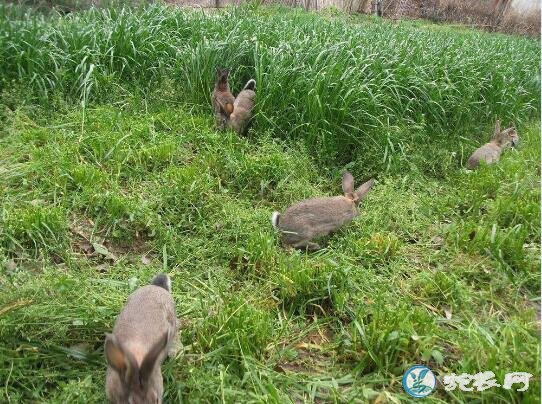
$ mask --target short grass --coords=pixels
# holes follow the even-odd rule
[[[164,363],[165,402],[409,402],[400,384],[405,369],[418,362],[430,366],[438,375],[493,370],[501,383],[506,372],[525,371],[534,374],[529,390],[523,393],[496,388],[481,392],[445,392],[441,386],[429,399],[433,402],[539,402],[540,385],[539,297],[540,273],[540,126],[538,122],[537,42],[520,38],[382,22],[251,7],[208,16],[153,6],[145,9],[92,11],[61,18],[58,26],[36,16],[36,32],[45,33],[42,56],[53,58],[47,40],[53,38],[59,60],[76,62],[78,51],[91,53],[103,21],[118,23],[160,16],[162,32],[150,24],[139,28],[140,41],[113,50],[137,53],[130,59],[111,57],[111,71],[99,55],[93,71],[101,73],[93,84],[71,73],[77,69],[49,67],[47,58],[36,64],[20,55],[0,68],[11,81],[3,81],[0,145],[0,340],[0,400],[11,402],[104,402],[103,339],[130,292],[161,270],[171,274],[178,314],[183,323],[179,356]],[[325,239],[326,249],[312,255],[282,250],[270,225],[270,213],[308,196],[338,194],[343,170],[350,169],[359,182],[375,175],[378,182],[362,205],[359,219]],[[237,66],[231,83],[236,90],[249,75],[259,80],[258,115],[248,138],[215,131],[207,102],[214,64],[222,60],[224,48],[229,48],[224,64]],[[521,140],[520,149],[507,151],[498,164],[467,173],[462,167],[471,151],[489,137],[496,114],[517,122]],[[169,27],[182,38],[172,37],[174,54],[150,48],[163,42]],[[16,35],[4,35],[2,41],[32,46],[36,33],[17,41]],[[11,12],[1,24],[27,24]],[[511,58],[487,62],[491,50]],[[281,23],[290,31],[283,41],[276,29]],[[311,32],[325,43],[319,54]],[[362,55],[375,55],[366,69]],[[406,53],[413,45],[418,53],[414,59]],[[251,30],[256,38],[237,40]],[[419,79],[419,94],[410,85]],[[168,63],[177,54],[178,66]],[[405,43],[392,42],[402,35]]]

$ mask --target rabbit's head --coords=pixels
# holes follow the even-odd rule
[[[502,131],[500,129],[500,122],[498,121],[496,122],[495,131],[493,136],[493,140],[500,146],[504,148],[511,147],[516,147],[519,143],[519,136],[516,129],[514,125],[513,125],[506,129]]]
[[[369,180],[363,184],[354,191],[354,178],[351,173],[345,172],[343,176],[342,183],[342,187],[345,197],[353,201],[353,203],[357,206],[365,196],[374,184],[374,179]]]
[[[222,84],[226,84],[228,83],[229,69],[225,68],[227,69],[218,68],[217,66],[216,71],[217,79],[217,83]]]
[[[155,368],[160,365],[160,361],[165,352],[168,341],[168,333],[166,332],[150,349],[139,365],[131,352],[127,350],[121,341],[114,334],[107,334],[105,344],[105,354],[110,370],[116,374],[108,380],[106,388],[107,396],[110,402],[114,403],[141,404],[153,403],[154,404],[161,402],[163,391],[163,383],[160,370]]]

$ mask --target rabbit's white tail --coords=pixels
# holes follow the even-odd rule
[[[280,213],[276,211],[272,213],[271,220],[272,224],[276,231],[277,229],[278,231],[278,225],[279,223]]]
[[[151,283],[153,285],[158,286],[163,288],[169,292],[171,292],[171,281],[168,275],[161,273],[156,275],[153,279]]]
[[[244,90],[254,90],[256,85],[256,81],[254,79],[250,79],[246,84],[243,89]]]

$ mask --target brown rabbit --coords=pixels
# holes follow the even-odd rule
[[[166,355],[174,355],[177,328],[176,323],[175,305],[171,292],[171,285],[168,275],[160,274],[154,277],[152,284],[141,287],[130,295],[126,304],[117,318],[112,334],[107,334],[105,344],[105,354],[108,365],[106,376],[106,394],[109,402],[119,404],[154,403],[162,403],[163,383],[160,365]]]
[[[369,180],[354,191],[354,177],[348,171],[343,175],[342,184],[344,196],[314,198],[301,201],[288,208],[282,215],[277,212],[273,213],[271,220],[274,227],[282,233],[282,246],[313,250],[321,249],[317,243],[311,242],[313,238],[326,235],[349,223],[359,214],[357,206],[374,184],[374,179]]]
[[[229,117],[228,126],[236,131],[240,135],[245,133],[251,118],[253,109],[254,108],[256,95],[254,90],[256,83],[255,79],[250,79],[246,84],[242,91],[240,92],[235,100],[233,111]]]
[[[516,147],[519,142],[519,137],[514,125],[503,131],[500,130],[500,121],[497,120],[494,134],[491,141],[476,149],[467,162],[467,169],[474,169],[480,166],[480,161],[484,161],[488,164],[498,161],[503,150],[510,147]]]
[[[235,99],[230,91],[228,81],[229,69],[224,69],[216,68],[217,78],[214,89],[211,95],[212,104],[215,114],[215,119],[217,127],[221,130],[225,128],[230,115],[234,110],[234,103]]]

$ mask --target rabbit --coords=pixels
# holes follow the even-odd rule
[[[497,120],[494,134],[491,141],[476,149],[467,162],[467,168],[472,170],[480,166],[480,161],[484,161],[488,164],[498,161],[503,150],[510,147],[516,147],[519,143],[519,137],[514,126],[509,127],[503,131],[500,130],[500,121]]]
[[[224,69],[216,68],[217,78],[213,92],[211,94],[212,105],[215,113],[215,120],[217,127],[221,130],[225,129],[226,125],[231,113],[234,111],[234,105],[235,99],[231,92],[230,92],[228,80],[229,73],[229,69]]]
[[[163,383],[160,365],[166,355],[173,356],[175,351],[175,344],[177,332],[177,324],[174,299],[171,294],[171,283],[169,277],[164,274],[159,274],[154,277],[151,284],[139,288],[130,295],[124,307],[117,318],[112,333],[106,335],[105,344],[105,356],[108,365],[106,375],[106,394],[110,403],[122,404],[127,403],[162,403]]]
[[[255,103],[256,94],[254,90],[257,82],[251,78],[246,84],[242,91],[240,92],[235,100],[233,111],[230,115],[228,125],[231,128],[241,135],[245,133],[248,127],[252,114]]]
[[[323,236],[338,229],[342,226],[349,223],[359,214],[357,206],[374,184],[374,179],[369,180],[354,191],[354,179],[351,173],[347,172],[342,177],[342,188],[345,196],[322,197],[303,200],[291,206],[282,214],[278,212],[273,213],[271,219],[274,228],[282,233],[282,242],[283,246],[310,250],[315,251],[320,249],[319,245],[311,241],[315,237]]]

